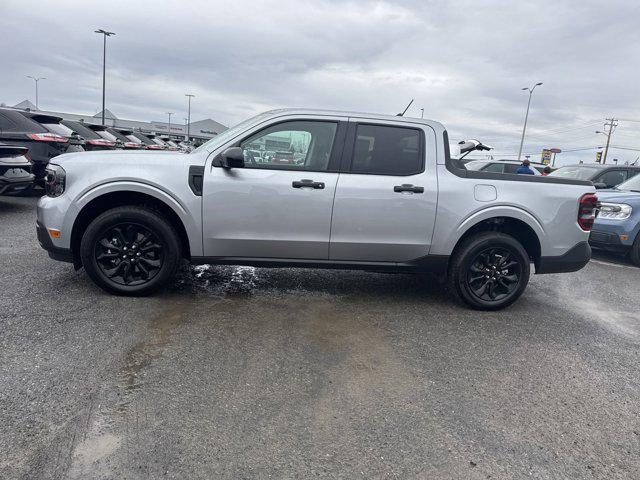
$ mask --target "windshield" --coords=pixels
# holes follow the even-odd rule
[[[257,115],[242,122],[224,131],[195,149],[192,153],[201,152],[205,150],[210,152],[214,150],[249,127],[250,126],[255,123],[259,123],[259,121],[272,115],[270,112]]]
[[[616,186],[615,188],[619,190],[640,191],[640,175],[635,175],[635,176],[624,182]]]
[[[582,180],[589,180],[599,169],[591,167],[575,166],[565,166],[567,167],[562,167],[548,175],[558,177],[575,179]]]

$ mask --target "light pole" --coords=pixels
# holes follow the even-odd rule
[[[106,62],[106,38],[109,36],[115,35],[115,33],[111,32],[101,29],[95,31],[95,33],[103,34],[103,77],[102,100],[102,125],[105,126],[105,96]]]
[[[166,113],[168,116],[168,131],[169,137],[170,139],[171,129],[171,115],[175,112],[166,112]]]
[[[526,129],[532,94],[536,87],[542,85],[542,82],[538,82],[532,88],[526,87],[522,88],[522,90],[529,90],[529,97],[527,107],[524,124],[522,134],[519,150],[518,161],[520,161]]]
[[[46,77],[36,77],[28,75],[27,78],[30,78],[34,80],[35,82],[36,94],[35,98],[35,102],[36,110],[39,110],[38,103],[38,83],[41,79],[42,80],[46,79]]]
[[[187,128],[187,135],[186,140],[189,141],[190,133],[190,110],[191,98],[196,96],[193,94],[185,94],[186,97],[188,97],[188,109]]]

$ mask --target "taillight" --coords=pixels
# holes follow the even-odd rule
[[[138,143],[134,142],[125,142],[124,144],[125,148],[140,148],[140,146]]]
[[[594,194],[590,193],[582,196],[579,202],[578,218],[577,220],[579,225],[583,230],[588,232],[592,229],[597,212],[598,204],[598,197]]]
[[[113,147],[115,146],[115,142],[107,141],[109,140],[97,139],[91,139],[93,140],[88,140],[87,143],[92,145],[99,146]]]
[[[66,137],[52,133],[37,133],[33,134],[28,134],[28,137],[33,140],[46,142],[50,142],[67,143],[69,139]]]
[[[159,145],[149,145],[148,144],[147,149],[154,150],[164,150],[164,147],[163,147]]]

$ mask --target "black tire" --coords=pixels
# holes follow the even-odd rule
[[[640,234],[638,234],[629,252],[629,258],[632,263],[636,266],[640,267]]]
[[[111,209],[101,214],[89,224],[81,239],[80,252],[81,261],[87,273],[96,284],[109,293],[131,296],[140,296],[152,293],[163,287],[173,278],[179,265],[181,256],[179,237],[170,223],[157,212],[149,208],[138,206],[124,206]]]
[[[496,310],[504,308],[516,301],[521,295],[527,286],[530,274],[530,259],[523,247],[516,239],[506,234],[495,232],[485,232],[473,236],[465,240],[456,249],[450,262],[448,276],[449,288],[461,301],[475,309],[482,310]]]

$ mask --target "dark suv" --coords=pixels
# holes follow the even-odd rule
[[[116,143],[117,142],[105,139],[82,122],[66,120],[63,120],[61,123],[70,129],[75,133],[81,136],[85,141],[85,150],[89,151],[98,150],[107,150],[116,148]]]
[[[640,166],[622,165],[579,164],[560,167],[555,171],[550,174],[550,176],[571,179],[591,181],[597,189],[608,189],[616,186],[640,173]]]
[[[33,170],[37,184],[44,184],[45,168],[50,159],[66,152],[69,145],[69,138],[52,132],[39,123],[27,117],[20,111],[7,108],[0,108],[0,142],[5,144],[26,147],[30,158],[33,163]]]

